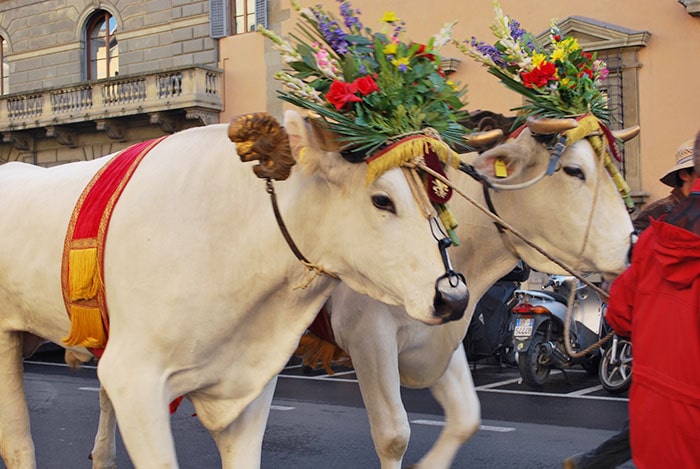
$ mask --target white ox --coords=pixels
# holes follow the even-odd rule
[[[224,467],[258,467],[261,446],[256,435],[238,437],[241,424],[266,420],[268,407],[250,402],[269,402],[277,373],[286,364],[301,335],[339,281],[326,276],[319,277],[305,289],[294,289],[306,272],[286,244],[273,215],[264,182],[254,175],[250,165],[239,162],[225,125],[216,125],[173,134],[154,148],[137,169],[114,209],[105,249],[104,280],[110,315],[110,338],[97,370],[102,385],[112,402],[129,455],[137,468],[178,468],[169,421],[168,402],[186,393],[193,402],[199,418],[215,439]],[[460,315],[436,298],[435,280],[445,272],[437,244],[401,169],[390,170],[369,187],[365,185],[366,165],[345,163],[336,153],[321,152],[298,113],[288,111],[285,124],[295,157],[305,147],[304,157],[289,179],[276,185],[281,211],[296,244],[306,257],[338,275],[342,282],[381,301],[405,306],[412,317],[427,323],[443,322],[436,312]],[[106,157],[47,169],[13,162],[0,167],[0,371],[0,451],[8,469],[36,468],[22,377],[22,356],[31,353],[39,337],[59,344],[70,328],[61,292],[61,260],[66,231],[76,199],[95,172],[110,159]],[[464,305],[465,288],[454,294]],[[86,350],[78,348],[74,352],[86,358]]]
[[[470,304],[462,320],[431,329],[407,317],[401,308],[386,305],[341,287],[332,294],[331,320],[336,340],[351,356],[369,418],[373,441],[383,469],[399,469],[409,440],[410,426],[400,395],[400,385],[412,388],[428,388],[444,409],[446,424],[436,443],[416,466],[427,469],[448,468],[462,444],[478,430],[480,423],[480,405],[468,367],[462,343],[476,303],[489,286],[515,266],[518,258],[510,249],[506,238],[510,238],[519,256],[529,265],[543,272],[566,272],[514,236],[500,234],[490,218],[454,193],[450,204],[457,218],[461,246],[452,251],[453,264],[465,274],[471,293]],[[494,208],[501,218],[550,254],[572,267],[613,276],[625,268],[630,245],[631,221],[621,198],[607,172],[599,170],[598,161],[588,141],[582,140],[567,149],[561,159],[561,170],[522,190],[491,192]],[[481,154],[474,162],[478,170],[502,184],[520,184],[542,173],[549,162],[549,151],[526,130],[515,140]],[[456,186],[485,206],[482,186],[464,174],[451,174],[450,179]],[[500,157],[506,162],[509,174],[507,179],[494,179],[494,160]],[[597,202],[591,215],[594,198]]]

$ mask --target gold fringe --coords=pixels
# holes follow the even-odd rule
[[[81,346],[91,348],[101,348],[105,346],[106,340],[101,314],[99,308],[94,307],[70,304],[71,329],[68,336],[61,340],[68,346]]]
[[[100,287],[101,283],[97,260],[97,247],[83,249],[71,249],[69,255],[69,272],[70,300],[75,301],[91,299],[95,298]]]
[[[301,338],[294,355],[302,358],[303,365],[310,367],[315,370],[321,365],[329,375],[335,374],[331,367],[332,362],[336,362],[341,361],[344,366],[352,367],[351,361],[349,355],[342,349],[336,345],[322,339],[311,332],[306,332]]]
[[[399,167],[410,161],[416,157],[424,155],[430,149],[435,152],[440,160],[456,168],[458,167],[460,161],[458,155],[446,144],[440,140],[425,136],[411,136],[392,145],[385,151],[368,160],[368,167],[366,179],[366,185],[371,184],[378,176],[391,169]]]

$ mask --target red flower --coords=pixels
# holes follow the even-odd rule
[[[591,79],[593,79],[593,74],[592,70],[588,68],[584,68],[579,74],[580,79],[581,78],[585,75],[589,77]]]
[[[329,90],[325,97],[339,112],[348,102],[360,102],[361,98],[353,94],[357,91],[356,86],[343,82],[335,80],[331,85]]]
[[[556,66],[552,63],[548,62],[544,62],[531,71],[521,73],[521,78],[525,86],[529,88],[545,86],[550,80],[555,80]]]
[[[561,36],[558,34],[557,34],[553,36],[554,41],[558,42],[561,41]]]
[[[363,77],[358,78],[352,82],[350,86],[355,88],[356,92],[358,92],[362,95],[365,96],[373,92],[379,92],[379,87],[371,76],[368,75]]]
[[[416,58],[417,57],[424,57],[433,62],[435,62],[436,58],[435,54],[430,53],[426,53],[426,45],[422,44],[417,44],[419,47],[415,53]],[[416,42],[412,44],[416,45]]]

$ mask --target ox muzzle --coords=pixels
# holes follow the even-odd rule
[[[440,319],[441,323],[458,320],[462,318],[469,301],[469,293],[464,276],[460,273],[453,270],[447,253],[447,249],[452,243],[449,237],[439,240],[438,244],[446,273],[437,279],[435,286],[434,311],[434,316]]]

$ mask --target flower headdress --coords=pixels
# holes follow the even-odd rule
[[[538,46],[532,34],[522,29],[519,23],[504,14],[497,0],[493,0],[496,20],[490,27],[497,41],[492,45],[473,38],[465,43],[455,43],[462,51],[487,67],[489,72],[497,77],[509,88],[525,96],[526,104],[514,109],[520,111],[519,123],[528,116],[552,118],[563,118],[591,114],[607,125],[610,115],[605,97],[599,87],[608,74],[606,63],[597,59],[596,54],[584,52],[575,37],[563,37],[554,19],[550,31],[550,43],[544,47]]]
[[[352,9],[349,1],[339,0],[340,20],[318,6],[302,10],[296,1],[291,3],[300,15],[297,30],[291,37],[291,44],[265,28],[259,28],[260,32],[275,43],[274,47],[280,52],[289,69],[275,73],[275,78],[283,82],[283,88],[279,93],[281,99],[297,106],[311,111],[325,120],[324,125],[338,136],[342,153],[350,151],[364,158],[404,137],[422,132],[427,128],[433,128],[440,140],[453,148],[464,143],[463,138],[467,130],[458,121],[467,116],[460,98],[465,91],[446,78],[440,67],[439,48],[451,40],[453,23],[448,24],[425,44],[401,41],[406,26],[391,12],[387,12],[382,19],[384,31],[374,32],[361,24],[359,10]]]

